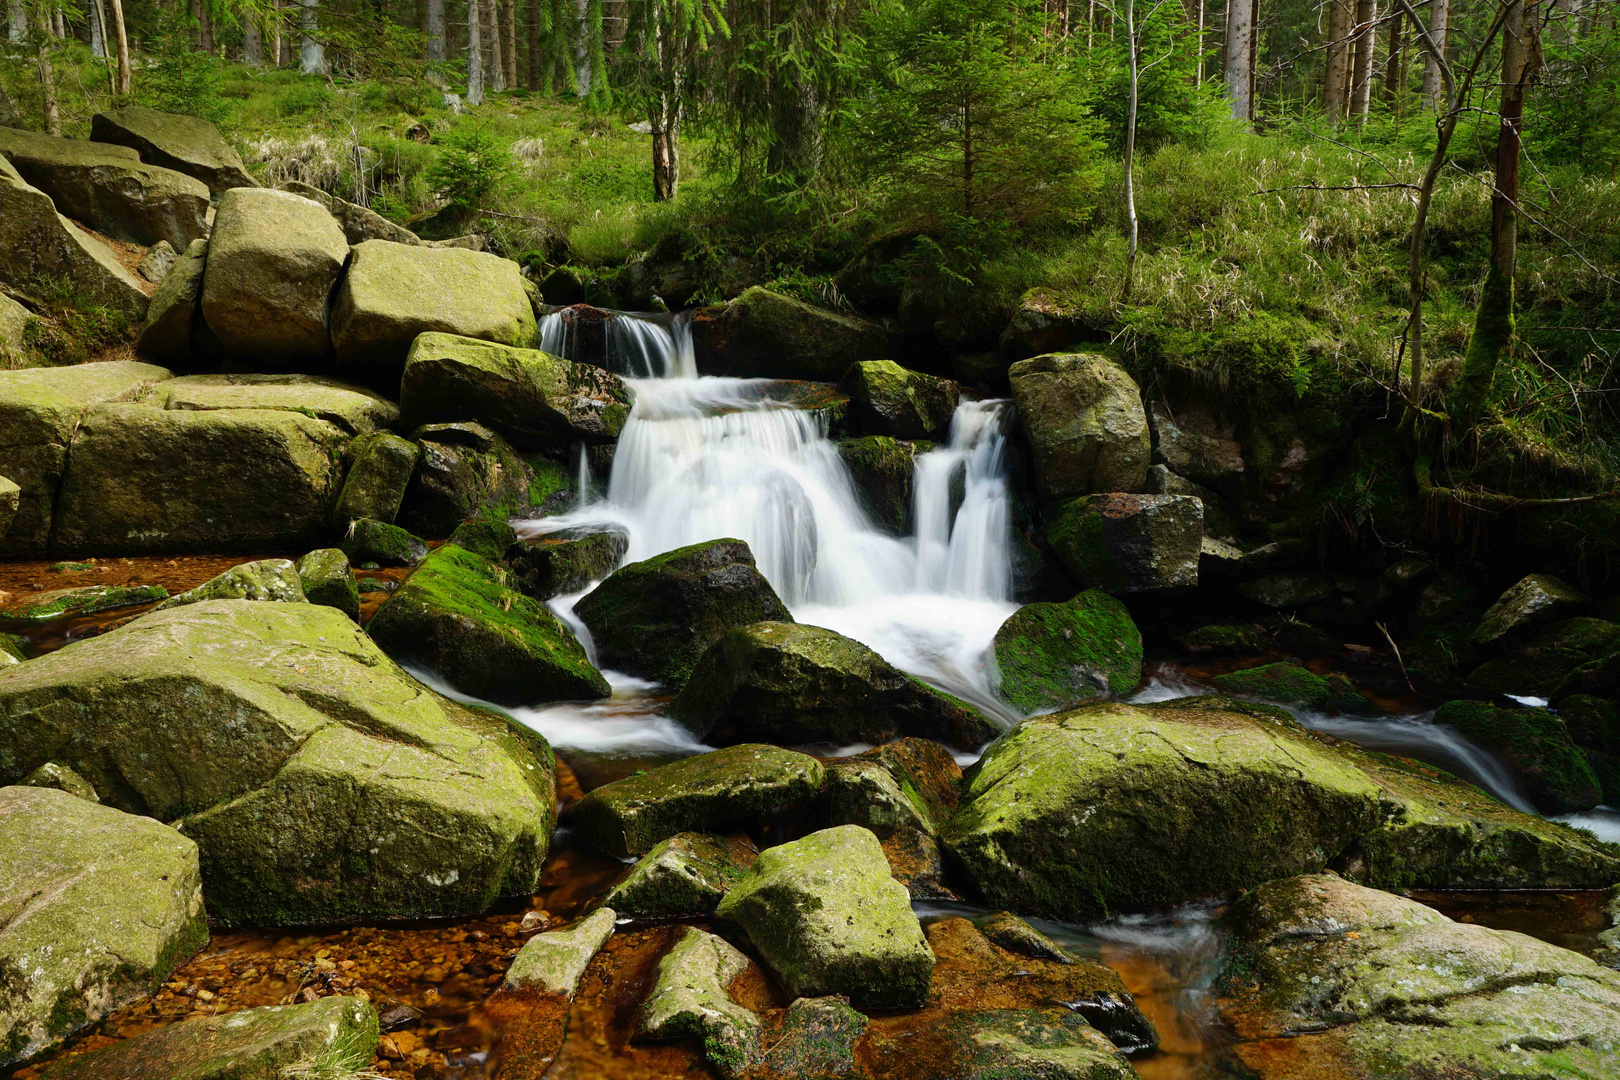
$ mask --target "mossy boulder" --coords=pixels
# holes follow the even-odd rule
[[[729,630],[765,620],[792,621],[786,607],[757,568],[747,544],[737,539],[719,539],[676,549],[646,560],[622,566],[577,604],[575,611],[591,632],[604,665],[678,686],[683,686],[705,651]]]
[[[1394,1080],[1421,1076],[1548,1080],[1608,1074],[1620,1052],[1620,975],[1580,955],[1522,934],[1453,921],[1416,901],[1362,887],[1332,874],[1288,878],[1263,885],[1244,896],[1233,909],[1231,942],[1219,986],[1221,1017],[1238,1039],[1231,1052],[1243,1074],[1269,1080],[1306,1076],[1340,1080]],[[1286,1056],[1275,1048],[1286,1039]]]
[[[1038,287],[1027,290],[1021,297],[1011,319],[999,338],[1000,353],[1006,360],[1014,362],[1064,349],[1084,339],[1090,330],[1082,307],[1065,298],[1054,289]]]
[[[186,246],[162,280],[147,309],[137,342],[137,352],[168,363],[185,364],[193,355],[204,269],[206,264],[207,239],[197,239]]]
[[[567,819],[588,842],[618,857],[641,856],[665,839],[687,831],[713,831],[816,796],[822,788],[826,769],[817,759],[801,753],[758,744],[744,744],[691,757],[596,788],[568,808]]]
[[[54,761],[45,763],[28,775],[22,782],[22,786],[46,788],[62,791],[93,803],[99,803],[100,799],[88,781],[66,766]]]
[[[839,381],[838,390],[850,396],[853,423],[863,434],[903,439],[940,439],[946,436],[960,395],[960,389],[949,380],[907,369],[889,359],[854,363]]]
[[[592,446],[616,440],[629,415],[630,395],[620,377],[588,364],[576,364],[537,350],[519,348],[436,331],[418,336],[410,348],[401,385],[401,407],[408,425],[464,421],[484,423],[523,450],[568,450],[582,441]]]
[[[959,805],[962,772],[951,753],[942,745],[929,739],[902,738],[857,755],[831,760],[827,767],[827,790],[830,818],[834,825],[855,824],[869,829],[882,840],[904,830],[915,830],[931,836],[938,834]]]
[[[762,1026],[759,1016],[730,997],[727,986],[749,967],[749,959],[721,938],[694,927],[683,927],[670,950],[660,960],[656,978],[637,1017],[636,1035],[641,1039],[696,1038],[705,1058],[723,1080],[739,1080],[760,1057]]]
[[[358,588],[347,556],[340,548],[325,548],[309,552],[294,563],[307,602],[336,608],[358,622],[360,613]]]
[[[48,760],[62,762],[89,780],[106,805],[170,822],[198,845],[210,916],[223,925],[297,925],[448,916],[482,911],[498,897],[533,893],[555,824],[553,760],[544,738],[497,715],[464,707],[427,690],[392,662],[347,616],[326,606],[218,600],[158,612],[0,672],[0,783],[15,782]]]
[[[611,574],[628,547],[628,535],[618,530],[596,531],[571,530],[520,539],[509,547],[506,557],[513,571],[516,587],[536,600],[547,600],[555,596],[578,592]]]
[[[92,615],[164,600],[169,594],[163,586],[83,586],[33,594],[0,609],[0,622],[38,623],[63,618]]]
[[[9,529],[21,502],[21,487],[9,478],[0,475],[0,538],[4,536]]]
[[[0,1069],[34,1057],[117,1009],[154,991],[172,971],[208,942],[196,844],[167,826],[46,787],[0,787],[0,910],[5,913],[0,942]]]
[[[1509,768],[1536,807],[1551,815],[1589,809],[1603,801],[1600,783],[1560,717],[1547,709],[1504,709],[1479,701],[1452,701],[1438,708],[1433,722],[1451,727],[1492,754]]]
[[[216,200],[231,188],[256,186],[256,182],[243,166],[240,157],[213,123],[192,116],[167,113],[141,106],[125,106],[94,114],[91,123],[91,141],[128,147],[135,150],[146,163],[177,171],[202,181]]]
[[[379,1017],[370,1002],[356,996],[335,996],[299,1004],[261,1007],[220,1015],[197,1017],[131,1037],[94,1051],[62,1059],[43,1070],[41,1080],[124,1080],[129,1077],[172,1078],[187,1080],[281,1080],[292,1077],[344,1077],[358,1075],[369,1065],[379,1043]]]
[[[1505,591],[1486,612],[1472,635],[1473,644],[1484,647],[1505,645],[1525,636],[1530,629],[1575,614],[1589,603],[1589,598],[1562,580],[1549,574],[1530,574]]]
[[[880,324],[870,320],[818,307],[755,285],[727,304],[699,309],[693,316],[691,325],[698,368],[704,374],[755,378],[759,377],[837,382],[853,363],[886,359],[889,337]]]
[[[515,542],[515,531],[507,520],[491,515],[485,515],[462,523],[452,533],[447,541],[494,563],[503,562],[505,554]],[[513,574],[506,574],[506,580],[512,584]]]
[[[908,536],[914,528],[913,487],[916,454],[925,447],[885,436],[867,436],[840,440],[838,444],[839,455],[854,482],[862,507],[873,522],[884,531],[895,536]]]
[[[1073,499],[1059,505],[1047,521],[1047,539],[1066,569],[1088,587],[1115,594],[1172,591],[1197,585],[1203,537],[1203,516],[1201,500],[1188,496],[1109,494]]]
[[[1576,744],[1584,748],[1609,753],[1620,754],[1620,705],[1611,700],[1585,695],[1572,695],[1559,701],[1555,710],[1564,721],[1571,737]]]
[[[1219,675],[1212,680],[1218,689],[1231,694],[1257,697],[1287,705],[1296,705],[1311,709],[1352,709],[1369,707],[1367,699],[1358,693],[1348,679],[1338,673],[1323,677],[1290,662],[1276,662]]]
[[[1140,683],[1143,652],[1142,637],[1124,604],[1109,594],[1093,588],[1061,603],[1026,604],[1008,618],[997,631],[992,645],[1003,698],[1024,713],[1068,707],[1101,697],[1128,695]]]
[[[1262,627],[1254,624],[1210,624],[1190,631],[1180,637],[1177,642],[1182,648],[1195,655],[1202,656],[1242,656],[1263,653],[1271,647],[1271,640]]]
[[[230,373],[181,376],[149,387],[137,398],[141,403],[172,410],[191,411],[235,410],[282,410],[329,423],[345,436],[361,436],[395,424],[399,418],[399,407],[374,391],[335,379],[295,373]]]
[[[898,671],[865,645],[830,630],[788,622],[762,621],[729,630],[705,651],[667,712],[699,737],[733,741],[764,739],[787,743],[883,742],[904,734],[932,738],[963,749],[974,749],[994,737],[997,729],[973,708]]]
[[[342,525],[354,520],[365,518],[392,524],[398,515],[421,451],[417,444],[386,431],[375,431],[355,439],[345,451],[350,462],[333,514],[334,521]]]
[[[536,474],[519,454],[503,439],[479,423],[428,424],[416,430],[414,437],[422,449],[396,521],[411,532],[430,538],[445,538],[461,523],[483,512],[511,516],[529,510]]]
[[[334,295],[331,319],[333,345],[341,368],[383,367],[398,371],[417,336],[424,333],[438,333],[524,347],[535,337],[536,321],[517,263],[489,253],[453,248],[436,249],[373,239],[354,245],[345,274]]]
[[[722,897],[745,875],[757,859],[757,850],[743,837],[684,831],[657,843],[606,896],[602,902],[621,914],[641,918],[673,918],[711,915]]]
[[[0,633],[0,668],[24,662],[28,658],[24,647],[23,639],[15,634]]]
[[[750,875],[735,885],[718,906],[715,917],[741,926],[761,957],[793,996],[844,995],[861,1008],[919,1007],[927,1000],[934,960],[904,887],[893,879],[877,837],[863,827],[848,825],[827,829],[762,852]]]
[[[1017,362],[1008,371],[1019,419],[1033,452],[1038,488],[1044,498],[1059,499],[1102,492],[1141,492],[1151,455],[1151,437],[1138,385],[1122,367],[1100,354],[1049,354]]]
[[[357,519],[349,522],[339,546],[353,565],[402,566],[415,565],[427,557],[428,547],[425,541],[398,526],[371,519]]]
[[[1513,811],[1461,781],[1310,732],[1283,710],[1212,697],[1182,699],[1150,706],[1104,703],[1028,720],[996,742],[968,775],[964,803],[942,833],[942,843],[988,903],[1014,911],[1084,921],[1116,911],[1169,906],[1197,897],[1230,894],[1272,878],[1339,864],[1373,884],[1436,888],[1591,887],[1620,872],[1620,850],[1543,819]]]
[[[240,564],[191,589],[164,600],[156,610],[163,610],[207,600],[233,599],[303,603],[307,600],[297,568],[290,560],[272,559]]]
[[[1521,644],[1476,667],[1468,676],[1468,685],[1487,692],[1549,698],[1580,668],[1620,650],[1620,625],[1600,619],[1577,617],[1549,624]]]
[[[790,1004],[783,1019],[780,1036],[754,1074],[761,1080],[861,1080],[869,1074],[857,1058],[857,1047],[868,1028],[868,1017],[851,1007],[845,998],[838,996],[816,998],[797,998]]]
[[[614,932],[616,913],[611,907],[603,906],[565,930],[550,931],[531,937],[513,959],[502,985],[508,989],[531,987],[544,994],[559,995],[567,1000],[572,998],[586,967]]]
[[[455,544],[446,544],[430,555],[373,615],[366,629],[384,650],[399,660],[424,664],[462,692],[499,703],[531,705],[554,701],[605,698],[612,692],[603,677],[590,663],[577,639],[546,607],[510,587],[506,568]]]

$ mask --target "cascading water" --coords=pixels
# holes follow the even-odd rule
[[[591,343],[603,350],[608,368],[618,374],[634,378],[697,378],[697,370],[688,314],[670,315],[590,309],[560,308],[543,316],[540,321],[539,347],[543,351],[571,360],[582,359],[581,353],[589,348],[583,328],[601,332],[601,341]]]

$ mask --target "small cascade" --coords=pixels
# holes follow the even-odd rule
[[[1004,401],[961,402],[953,417],[949,444],[920,456],[916,461],[913,492],[914,517],[917,524],[917,588],[922,591],[1001,600],[1009,595],[1010,570],[1008,492],[1004,470],[1005,422],[1010,412]]]
[[[539,346],[543,351],[574,361],[594,364],[630,378],[695,378],[697,374],[689,316],[615,311],[580,304],[551,311],[540,320]]]

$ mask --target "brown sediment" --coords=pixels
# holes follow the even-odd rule
[[[1557,946],[1590,956],[1599,947],[1598,935],[1610,928],[1609,918],[1604,909],[1605,890],[1591,891],[1535,891],[1495,892],[1415,891],[1408,894],[1412,899],[1434,908],[1457,922],[1480,925],[1493,929],[1519,932]]]

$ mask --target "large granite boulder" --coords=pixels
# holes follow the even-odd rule
[[[536,321],[517,263],[492,254],[461,249],[435,249],[371,239],[353,247],[346,273],[334,296],[331,318],[332,341],[340,367],[380,366],[398,371],[419,334],[437,332],[514,346],[526,345],[535,337]]]
[[[1203,541],[1203,510],[1201,500],[1190,496],[1117,494],[1110,493],[1070,500],[1056,509],[1047,523],[1047,538],[1066,568],[1087,586],[1115,594],[1150,592],[1187,588],[1197,585]]]
[[[244,563],[225,571],[200,585],[162,601],[155,610],[163,610],[209,600],[237,599],[258,601],[302,603],[307,602],[299,575],[293,561],[282,559],[270,559]]]
[[[394,424],[399,418],[398,407],[374,391],[329,378],[297,374],[204,374],[179,377],[149,388],[137,399],[142,403],[173,410],[204,411],[237,409],[276,410],[291,412],[331,424],[343,435],[362,435]]]
[[[716,909],[716,917],[742,927],[760,956],[793,996],[846,995],[855,1006],[866,1008],[920,1007],[927,999],[935,958],[922,932],[905,887],[894,880],[877,838],[863,827],[848,825],[827,829],[763,851],[749,875],[732,887]]]
[[[729,630],[765,620],[791,621],[791,615],[754,563],[752,553],[743,541],[725,538],[678,549],[618,569],[576,605],[575,612],[590,630],[604,666],[683,686],[706,649]]]
[[[854,824],[869,829],[881,842],[892,876],[907,888],[914,899],[955,899],[937,840],[938,833],[958,807],[963,773],[949,749],[929,739],[904,737],[857,755],[834,759],[828,763],[826,786],[827,821],[834,825]]]
[[[909,370],[889,360],[854,363],[837,386],[840,391],[850,396],[853,422],[863,434],[904,439],[941,439],[947,435],[960,393],[959,388],[949,380]]]
[[[57,368],[42,368],[0,372],[0,472],[20,488],[17,506],[8,531],[0,535],[0,555],[41,557],[46,551],[60,482],[67,463],[68,449],[86,412],[99,403],[134,399],[153,383],[171,378],[169,369],[130,361],[110,361]]]
[[[321,605],[217,600],[152,614],[0,673],[0,783],[21,779],[47,760],[63,763],[89,780],[104,803],[169,822],[197,843],[210,916],[223,925],[295,925],[446,916],[482,911],[496,898],[535,890],[555,821],[552,756],[543,738],[495,714],[465,708],[427,690],[399,668],[343,613]]]
[[[725,305],[700,309],[693,316],[691,324],[698,368],[703,374],[794,379],[837,382],[853,363],[886,359],[889,336],[877,322],[821,308],[756,285]]]
[[[601,444],[616,440],[629,414],[630,400],[625,384],[617,376],[588,364],[576,364],[537,350],[517,348],[447,333],[424,333],[411,345],[401,386],[401,407],[408,425],[472,420],[489,426],[522,450],[572,450],[578,443]]]
[[[423,241],[413,232],[388,220],[370,208],[350,202],[312,185],[294,180],[277,185],[282,189],[320,203],[337,221],[351,246],[357,246],[369,240],[382,240],[400,244],[415,246],[421,245],[433,248],[453,247],[466,247],[470,250],[484,250],[454,241],[438,241],[423,245]]]
[[[373,615],[366,630],[389,654],[402,661],[424,664],[462,692],[502,704],[531,705],[554,701],[605,698],[612,692],[602,675],[591,665],[580,643],[548,608],[508,585],[509,570],[452,542],[436,549]]]
[[[256,186],[256,182],[246,171],[239,156],[213,124],[195,117],[166,113],[140,106],[125,106],[94,115],[91,124],[91,141],[128,147],[135,150],[144,162],[182,173],[203,182],[216,200],[231,188]]]
[[[659,842],[640,859],[625,878],[616,884],[602,902],[624,915],[641,918],[679,918],[711,915],[722,897],[745,875],[757,859],[757,849],[744,837],[684,831]]]
[[[927,737],[969,751],[993,739],[998,730],[973,708],[902,673],[865,645],[830,630],[788,622],[762,621],[730,629],[704,652],[667,712],[698,736],[726,742],[767,740],[782,743],[880,743],[903,735]]]
[[[1097,698],[1130,694],[1141,680],[1143,649],[1142,636],[1123,603],[1109,594],[1093,588],[1061,603],[1035,603],[1022,606],[999,627],[993,641],[993,655],[1000,678],[999,691],[1007,702],[1025,713],[1071,707]]]
[[[1313,1076],[1384,1080],[1418,1077],[1467,1077],[1482,1080],[1555,1080],[1566,1077],[1610,1075],[1620,1054],[1620,974],[1581,955],[1522,934],[1454,921],[1414,900],[1365,888],[1330,874],[1290,877],[1257,887],[1238,902],[1231,918],[1233,933],[1220,982],[1220,1015],[1237,1039],[1230,1051],[1241,1074],[1267,1080]]]
[[[1552,698],[1564,683],[1581,668],[1620,652],[1620,625],[1606,620],[1582,616],[1547,624],[1523,642],[1478,666],[1467,677],[1469,686],[1492,693]]]
[[[134,323],[144,315],[149,301],[140,281],[121,264],[109,248],[61,215],[48,195],[26,182],[4,157],[0,155],[0,279],[21,286],[45,277],[65,280],[81,298],[103,304],[114,316]]]
[[[333,607],[358,622],[360,617],[358,587],[347,556],[338,548],[325,548],[311,551],[297,560],[295,569],[307,602]]]
[[[527,511],[535,500],[535,473],[510,444],[480,423],[425,424],[412,435],[421,451],[398,514],[396,522],[414,534],[430,538],[445,538],[461,523],[483,512],[510,517]]]
[[[150,993],[209,939],[200,886],[197,845],[168,826],[47,787],[0,787],[0,987],[0,1070],[36,1055],[128,1003]],[[31,663],[0,670],[17,674],[32,668]]]
[[[193,355],[208,242],[199,238],[186,247],[165,276],[151,300],[137,340],[137,352],[168,362],[183,363]]]
[[[1451,701],[1436,710],[1434,722],[1454,729],[1487,751],[1510,771],[1533,804],[1546,814],[1564,814],[1591,809],[1603,801],[1600,781],[1561,717],[1543,708],[1502,708],[1480,701]]]
[[[744,744],[683,759],[594,789],[568,808],[568,821],[589,843],[620,857],[644,855],[662,841],[683,832],[712,831],[815,796],[822,786],[826,770],[820,761],[807,755],[766,745]]]
[[[182,173],[142,163],[137,153],[125,147],[55,137],[14,128],[0,128],[0,151],[26,182],[49,195],[59,212],[113,238],[149,247],[165,240],[176,252],[208,234],[209,191],[204,184]]]
[[[301,1077],[327,1078],[362,1075],[375,1053],[379,1039],[379,1019],[375,1007],[357,995],[322,998],[303,1004],[259,1007],[221,1015],[199,1017],[153,1030],[90,1052],[65,1058],[45,1068],[41,1080],[127,1080],[134,1077],[185,1080],[280,1080]]]
[[[840,458],[851,475],[862,506],[873,523],[891,535],[910,536],[914,529],[913,488],[916,456],[929,446],[882,436],[867,436],[841,440],[837,444]]]
[[[219,200],[202,283],[201,308],[206,325],[226,351],[250,362],[260,362],[284,369],[325,361],[331,348],[327,322],[328,301],[350,251],[346,239],[330,215],[315,202],[273,189],[233,188]]]
[[[657,976],[637,1017],[637,1037],[653,1040],[692,1037],[699,1039],[704,1057],[724,1080],[739,1080],[759,1059],[763,1023],[756,1014],[730,997],[727,987],[749,967],[749,959],[721,938],[692,926],[684,927],[670,950],[660,959]]]
[[[1586,596],[1559,578],[1546,574],[1530,574],[1505,591],[1486,612],[1470,638],[1476,645],[1485,646],[1503,645],[1526,636],[1528,631],[1552,621],[1574,615],[1590,602]]]
[[[1099,704],[1028,720],[994,744],[968,776],[964,803],[942,833],[942,843],[987,901],[1011,910],[1085,921],[1122,909],[1163,907],[1202,897],[1235,893],[1277,876],[1340,867],[1371,883],[1430,888],[1590,888],[1620,874],[1620,849],[1555,823],[1505,807],[1469,784],[1310,732],[1283,709],[1216,698],[1186,698],[1154,705]]]
[[[391,524],[399,514],[408,486],[421,452],[417,444],[386,431],[377,431],[356,439],[348,449],[349,465],[334,511],[334,522],[340,525],[359,519],[370,519]]]
[[[1010,367],[1009,376],[1019,418],[1033,452],[1038,487],[1043,497],[1057,499],[1102,492],[1141,492],[1150,462],[1152,443],[1138,385],[1122,367],[1105,357],[1093,354],[1051,354],[1020,361]]]

